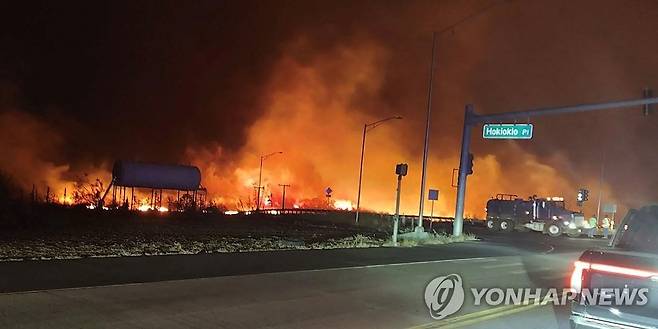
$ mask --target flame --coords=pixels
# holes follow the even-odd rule
[[[382,86],[386,72],[381,70],[389,54],[375,43],[362,42],[341,47],[302,61],[291,55],[285,55],[279,61],[264,92],[265,110],[248,130],[246,143],[239,152],[230,155],[221,149],[187,149],[187,155],[202,171],[204,184],[213,193],[218,193],[229,208],[254,209],[255,192],[259,171],[259,155],[282,150],[282,155],[268,158],[264,161],[262,173],[263,196],[273,195],[273,207],[279,207],[282,191],[278,184],[291,184],[286,193],[286,204],[298,208],[320,208],[353,209],[356,199],[362,128],[365,122],[372,122],[392,114],[411,113],[413,109],[384,113],[385,107],[369,112],[360,106],[362,99],[376,98]],[[403,119],[389,122],[367,133],[361,202],[361,209],[391,213],[395,210],[396,177],[393,170],[399,162],[409,163],[409,173],[402,181],[401,214],[419,214],[420,150],[409,145],[422,145],[422,132],[412,120]],[[574,183],[566,179],[555,167],[567,167],[559,157],[540,159],[510,142],[501,154],[477,154],[475,162],[475,174],[469,177],[466,208],[466,216],[483,216],[483,207],[489,198],[499,193],[512,193],[522,195],[565,195],[575,188]],[[456,191],[452,186],[452,170],[459,166],[458,134],[432,145],[428,165],[427,188],[439,188],[442,197],[433,204],[433,214],[439,216],[454,216]],[[290,47],[289,54],[304,53],[304,40]],[[333,191],[334,202],[328,203],[324,197],[324,191],[329,185]],[[430,200],[425,200],[425,215],[430,215]],[[588,186],[599,186],[593,180]],[[275,141],[263,136],[276,136]],[[512,164],[504,159],[516,159]],[[408,141],[414,137],[415,144]]]
[[[285,153],[265,159],[262,172],[262,198],[272,195],[270,208],[279,208],[282,204],[282,189],[278,184],[291,184],[286,193],[286,208],[319,207],[353,210],[356,198],[361,141],[363,124],[394,114],[415,113],[423,108],[399,103],[400,109],[380,102],[381,92],[386,83],[388,51],[376,43],[353,40],[319,53],[308,51],[308,41],[302,39],[292,43],[276,63],[262,92],[263,111],[246,131],[244,144],[238,151],[190,145],[180,161],[199,166],[203,174],[202,184],[208,188],[211,199],[233,211],[247,211],[255,209],[255,186],[258,182],[260,155],[280,150]],[[74,176],[87,172],[90,179],[100,178],[106,185],[110,180],[110,164],[102,163],[74,169],[70,165],[51,160],[61,147],[62,139],[51,127],[29,115],[16,112],[1,112],[0,117],[0,146],[8,156],[0,157],[0,169],[12,174],[25,191],[30,191],[34,183],[42,196],[48,187],[55,199],[62,204],[73,204]],[[513,143],[508,143],[502,153],[498,147],[496,154],[476,151],[475,174],[469,177],[466,210],[467,214],[482,216],[487,199],[497,193],[515,193],[521,196],[536,195],[566,195],[579,186],[598,186],[598,180],[581,178],[578,182],[571,181],[556,168],[570,168],[569,164],[558,156],[539,159]],[[395,205],[396,178],[393,171],[397,162],[409,163],[409,174],[402,181],[401,213],[418,214],[420,172],[421,168],[419,147],[422,143],[422,121],[410,118],[388,122],[367,134],[361,203],[362,210],[392,212]],[[434,206],[434,215],[449,216],[454,215],[455,191],[451,186],[451,170],[458,167],[458,133],[448,136],[443,135],[432,141],[428,169],[428,187],[441,189],[441,196]],[[146,195],[137,194],[138,211],[154,210]],[[329,185],[333,189],[333,203],[324,199],[324,191]],[[604,186],[604,195],[613,195],[610,187]],[[167,207],[158,207],[158,211],[167,212]],[[437,137],[439,128],[435,127],[433,134]],[[424,209],[429,214],[429,200]]]
[[[336,199],[334,202],[334,208],[338,209],[339,210],[345,210],[349,211],[353,210],[353,208],[352,201],[348,200],[346,200]]]

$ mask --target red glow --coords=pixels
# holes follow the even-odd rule
[[[658,276],[658,272],[654,272],[630,268],[611,265],[576,261],[574,264],[575,267],[571,277],[571,290],[578,293],[582,287],[582,278],[584,270],[592,270],[596,271],[630,276],[644,278],[649,278],[654,276]]]

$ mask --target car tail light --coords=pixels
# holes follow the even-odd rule
[[[595,270],[601,272],[605,272],[624,275],[629,276],[645,278],[650,278],[650,277],[658,275],[658,272],[647,271],[643,270],[624,267],[602,264],[598,264],[594,263],[590,265],[590,269]]]
[[[580,261],[576,261],[574,264],[574,270],[571,277],[571,291],[579,294],[583,286],[587,275],[590,270],[601,272],[623,275],[628,276],[644,278],[652,278],[658,276],[658,272],[649,271],[631,268],[611,265],[606,264],[592,263]]]
[[[571,277],[571,291],[578,294],[581,290],[583,285],[585,270],[590,268],[590,263],[579,261],[574,262],[574,270]]]

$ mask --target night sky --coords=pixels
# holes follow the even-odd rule
[[[263,144],[288,151],[293,140],[296,148],[312,149],[325,142],[349,149],[349,153],[336,153],[336,160],[356,165],[363,121],[399,114],[405,116],[404,123],[381,134],[401,151],[389,160],[393,164],[401,158],[416,165],[420,162],[432,34],[485,7],[486,11],[438,37],[431,152],[437,169],[430,172],[439,186],[448,182],[459,148],[464,105],[471,102],[479,113],[487,113],[641,97],[644,86],[658,91],[658,1],[463,1],[16,1],[0,5],[0,124],[5,152],[0,168],[24,183],[50,166],[67,166],[57,174],[63,179],[90,168],[106,169],[113,159],[184,163],[204,161],[236,170],[246,164],[245,154],[272,151],[256,149]],[[570,196],[578,186],[597,184],[601,160],[605,158],[607,193],[619,203],[630,206],[658,200],[658,113],[644,118],[639,109],[535,119],[535,138],[530,142],[482,142],[479,128],[474,133],[475,179],[488,187],[477,196],[513,191],[516,186],[529,193],[559,176],[567,185],[557,184],[560,193]],[[355,127],[353,137],[308,138],[305,130],[286,126],[287,118],[332,109],[344,97],[339,127]],[[314,73],[327,91],[312,100],[313,109],[302,108],[273,118],[272,104],[293,93],[305,68]],[[286,172],[305,171],[304,178],[319,181],[318,188],[333,183],[325,174],[334,167],[307,164],[287,167]],[[254,128],[266,120],[293,134],[280,140],[275,134],[258,137]],[[387,161],[370,179],[377,181],[391,168]],[[350,86],[348,98],[343,96],[345,81],[364,74]],[[214,154],[219,149],[218,157],[198,157],[204,150]],[[285,161],[295,162],[294,154]]]

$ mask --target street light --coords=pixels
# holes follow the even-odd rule
[[[366,137],[366,133],[387,121],[395,119],[402,119],[402,116],[393,116],[389,117],[370,123],[365,123],[363,129],[362,142],[361,153],[359,174],[358,189],[357,199],[356,212],[355,222],[357,225],[359,221],[360,201],[362,182],[363,168],[365,145]]]
[[[500,4],[504,3],[506,1],[501,1],[499,2],[493,2],[479,10],[470,14],[456,22],[432,34],[432,50],[430,66],[428,89],[427,109],[426,112],[426,122],[423,153],[421,172],[421,182],[419,206],[419,220],[416,230],[419,231],[423,230],[424,205],[424,201],[427,171],[427,164],[429,152],[429,145],[431,126],[432,98],[433,79],[435,70],[435,64],[437,38],[447,32],[451,32],[454,33],[454,28],[479,16]]]
[[[261,155],[260,158],[260,164],[259,177],[257,189],[258,189],[257,194],[257,201],[256,210],[257,212],[260,208],[261,192],[262,187],[261,184],[262,178],[263,160],[271,156],[279,154],[283,154],[284,153],[280,151],[278,152],[273,152],[265,155]]]

